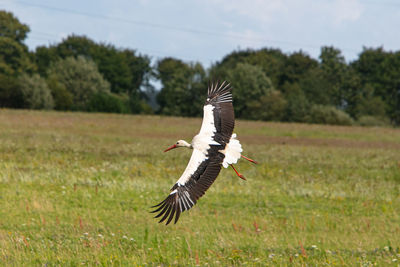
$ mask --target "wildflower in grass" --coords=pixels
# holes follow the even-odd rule
[[[99,237],[103,239],[104,238],[102,234],[98,234],[98,238]]]
[[[318,248],[316,245],[312,245],[311,248],[317,250]]]
[[[134,238],[130,238],[130,241],[135,241],[135,239]]]
[[[125,235],[123,235],[122,237],[123,239],[127,239],[129,238]]]
[[[275,255],[276,254],[270,254],[269,257],[270,258],[272,259]]]
[[[114,237],[116,235],[114,233],[110,233],[112,234],[110,235]]]

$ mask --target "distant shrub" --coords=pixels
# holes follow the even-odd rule
[[[307,116],[309,112],[311,105],[301,87],[296,83],[293,84],[285,83],[283,89],[285,93],[284,97],[287,102],[285,111],[284,112],[284,120],[291,122],[307,122]]]
[[[226,78],[229,80],[234,89],[233,99],[235,112],[235,116],[239,118],[250,119],[263,119],[253,113],[254,114],[249,114],[248,111],[249,105],[257,104],[255,103],[263,96],[269,95],[274,89],[271,81],[266,75],[263,71],[261,67],[245,63],[239,63],[232,69],[228,70]]]
[[[357,123],[358,125],[365,126],[379,126],[383,127],[386,126],[390,126],[390,120],[386,117],[368,116],[362,116],[358,119]]]
[[[142,100],[140,103],[141,105],[141,114],[154,114],[154,111],[152,107],[146,102]]]
[[[354,122],[352,118],[346,113],[334,107],[330,106],[317,105],[313,105],[311,108],[309,113],[307,117],[307,122],[312,123],[322,124],[341,125],[352,125]]]
[[[73,103],[73,96],[71,92],[66,89],[65,85],[58,81],[57,77],[53,75],[52,75],[48,77],[47,82],[49,88],[52,94],[54,101],[54,108],[57,110],[68,110],[72,109]]]
[[[60,82],[73,97],[72,102],[73,102],[72,109],[77,110],[88,110],[88,103],[95,94],[99,92],[110,92],[110,85],[99,72],[97,66],[93,61],[82,56],[78,56],[77,58],[71,57],[64,59],[62,59],[50,65],[46,75]]]
[[[37,74],[31,76],[25,73],[24,73],[19,76],[18,80],[19,84],[19,88],[22,96],[23,106],[24,108],[33,109],[51,109],[54,107],[54,103],[52,95],[45,80]]]
[[[129,101],[128,97],[125,97],[114,94],[107,92],[96,92],[90,99],[87,105],[87,110],[93,112],[97,112],[120,113],[128,113],[130,112],[129,107]]]
[[[282,95],[280,91],[274,90],[266,95],[262,96],[258,99],[250,102],[248,105],[248,113],[247,117],[250,119],[261,120],[270,121],[268,120],[275,121],[280,121],[283,117],[287,102]]]
[[[19,89],[18,79],[13,76],[9,75],[5,75],[0,73],[0,107],[15,108],[22,108],[23,100],[23,98]]]

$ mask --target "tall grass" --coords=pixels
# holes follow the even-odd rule
[[[163,149],[182,138],[189,140],[199,129],[201,120],[164,117],[0,110],[0,262],[4,265],[20,266],[25,265],[90,265],[183,265],[241,265],[340,266],[399,265],[400,258],[400,130],[387,128],[370,128],[238,121],[235,131],[244,146],[244,154],[260,161],[258,166],[241,160],[236,167],[246,176],[247,181],[240,180],[232,170],[224,169],[214,184],[193,209],[183,214],[178,224],[166,226],[158,223],[149,212],[149,208],[167,196],[169,189],[182,173],[190,156],[190,151],[179,150],[163,153]]]

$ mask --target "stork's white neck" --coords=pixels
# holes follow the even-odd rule
[[[186,147],[191,149],[193,148],[191,144],[190,144],[184,140],[180,140],[177,142],[177,146],[182,147]]]

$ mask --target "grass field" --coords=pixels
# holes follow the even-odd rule
[[[191,211],[183,213],[178,224],[166,226],[153,219],[148,208],[164,199],[185,168],[191,152],[184,149],[163,153],[164,149],[179,139],[190,139],[199,129],[201,120],[165,117],[0,110],[0,265],[70,266],[123,265],[178,265],[303,266],[400,266],[400,129],[347,127],[239,121],[235,130],[244,148],[244,154],[259,161],[259,166],[241,160],[236,168],[247,177],[247,181],[240,180],[231,169],[224,169],[214,184]]]

